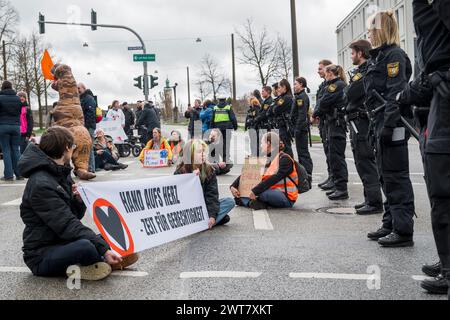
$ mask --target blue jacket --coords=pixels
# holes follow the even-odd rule
[[[211,125],[212,119],[213,114],[214,104],[210,104],[200,112],[200,118],[202,122],[202,133],[204,133],[210,129],[211,129]]]
[[[17,96],[16,91],[12,90],[5,90],[0,92],[0,124],[7,125],[15,125],[20,126],[20,117],[22,108],[22,104],[19,97]]]

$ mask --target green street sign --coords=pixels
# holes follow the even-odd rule
[[[136,62],[152,62],[156,61],[156,54],[134,54],[133,57],[133,61]]]

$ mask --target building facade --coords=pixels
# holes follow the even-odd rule
[[[414,64],[415,58],[416,36],[414,29],[413,18],[412,0],[363,0],[358,5],[338,26],[336,31],[337,35],[338,63],[347,71],[351,71],[354,67],[351,60],[351,51],[348,46],[354,41],[368,38],[367,29],[367,21],[370,16],[378,11],[387,10],[394,10],[399,26],[401,46],[407,53]]]

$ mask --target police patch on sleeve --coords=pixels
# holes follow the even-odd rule
[[[353,76],[352,80],[356,82],[357,81],[361,80],[363,76],[361,73],[357,73],[357,74]]]
[[[281,106],[283,105],[285,101],[282,99],[281,98],[278,102],[278,105]]]
[[[264,110],[268,110],[269,109],[269,105],[267,104],[266,103],[263,107]]]
[[[396,63],[391,63],[387,65],[388,75],[389,77],[394,78],[398,76],[399,72],[400,63],[398,62],[394,62]]]
[[[303,100],[304,99],[298,99],[297,101],[297,105],[298,107],[302,107],[304,103]]]
[[[336,91],[337,87],[335,84],[332,84],[328,86],[328,90],[330,93],[334,93]]]

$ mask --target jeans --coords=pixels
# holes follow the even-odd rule
[[[4,177],[8,179],[13,178],[14,174],[18,177],[20,177],[20,173],[18,171],[17,166],[20,156],[20,137],[21,139],[20,129],[19,125],[10,125],[0,124],[0,143],[2,150],[3,154],[4,168]]]
[[[265,203],[269,206],[275,208],[291,208],[294,206],[295,202],[290,201],[283,192],[276,190],[270,189],[266,191],[259,195],[258,200]],[[241,200],[245,207],[248,207],[250,203],[250,199],[248,198],[244,198],[244,196]]]
[[[95,169],[104,169],[105,164],[118,165],[118,163],[114,158],[110,152],[109,150],[104,150],[104,152],[100,155],[97,154],[95,157]]]
[[[94,145],[92,145],[90,154],[89,163],[89,171],[91,172],[95,172],[96,167],[95,162]],[[93,142],[94,144],[95,134],[95,130],[93,129],[88,129],[89,132],[91,136]]]
[[[219,199],[220,205],[219,213],[216,219],[216,224],[220,222],[223,218],[229,214],[236,205],[235,206],[235,201],[231,198],[229,198]]]
[[[46,250],[40,263],[32,270],[34,275],[42,277],[53,277],[64,276],[68,267],[74,265],[88,266],[103,261],[103,259],[92,242],[86,239],[82,239],[65,245],[54,246]]]

